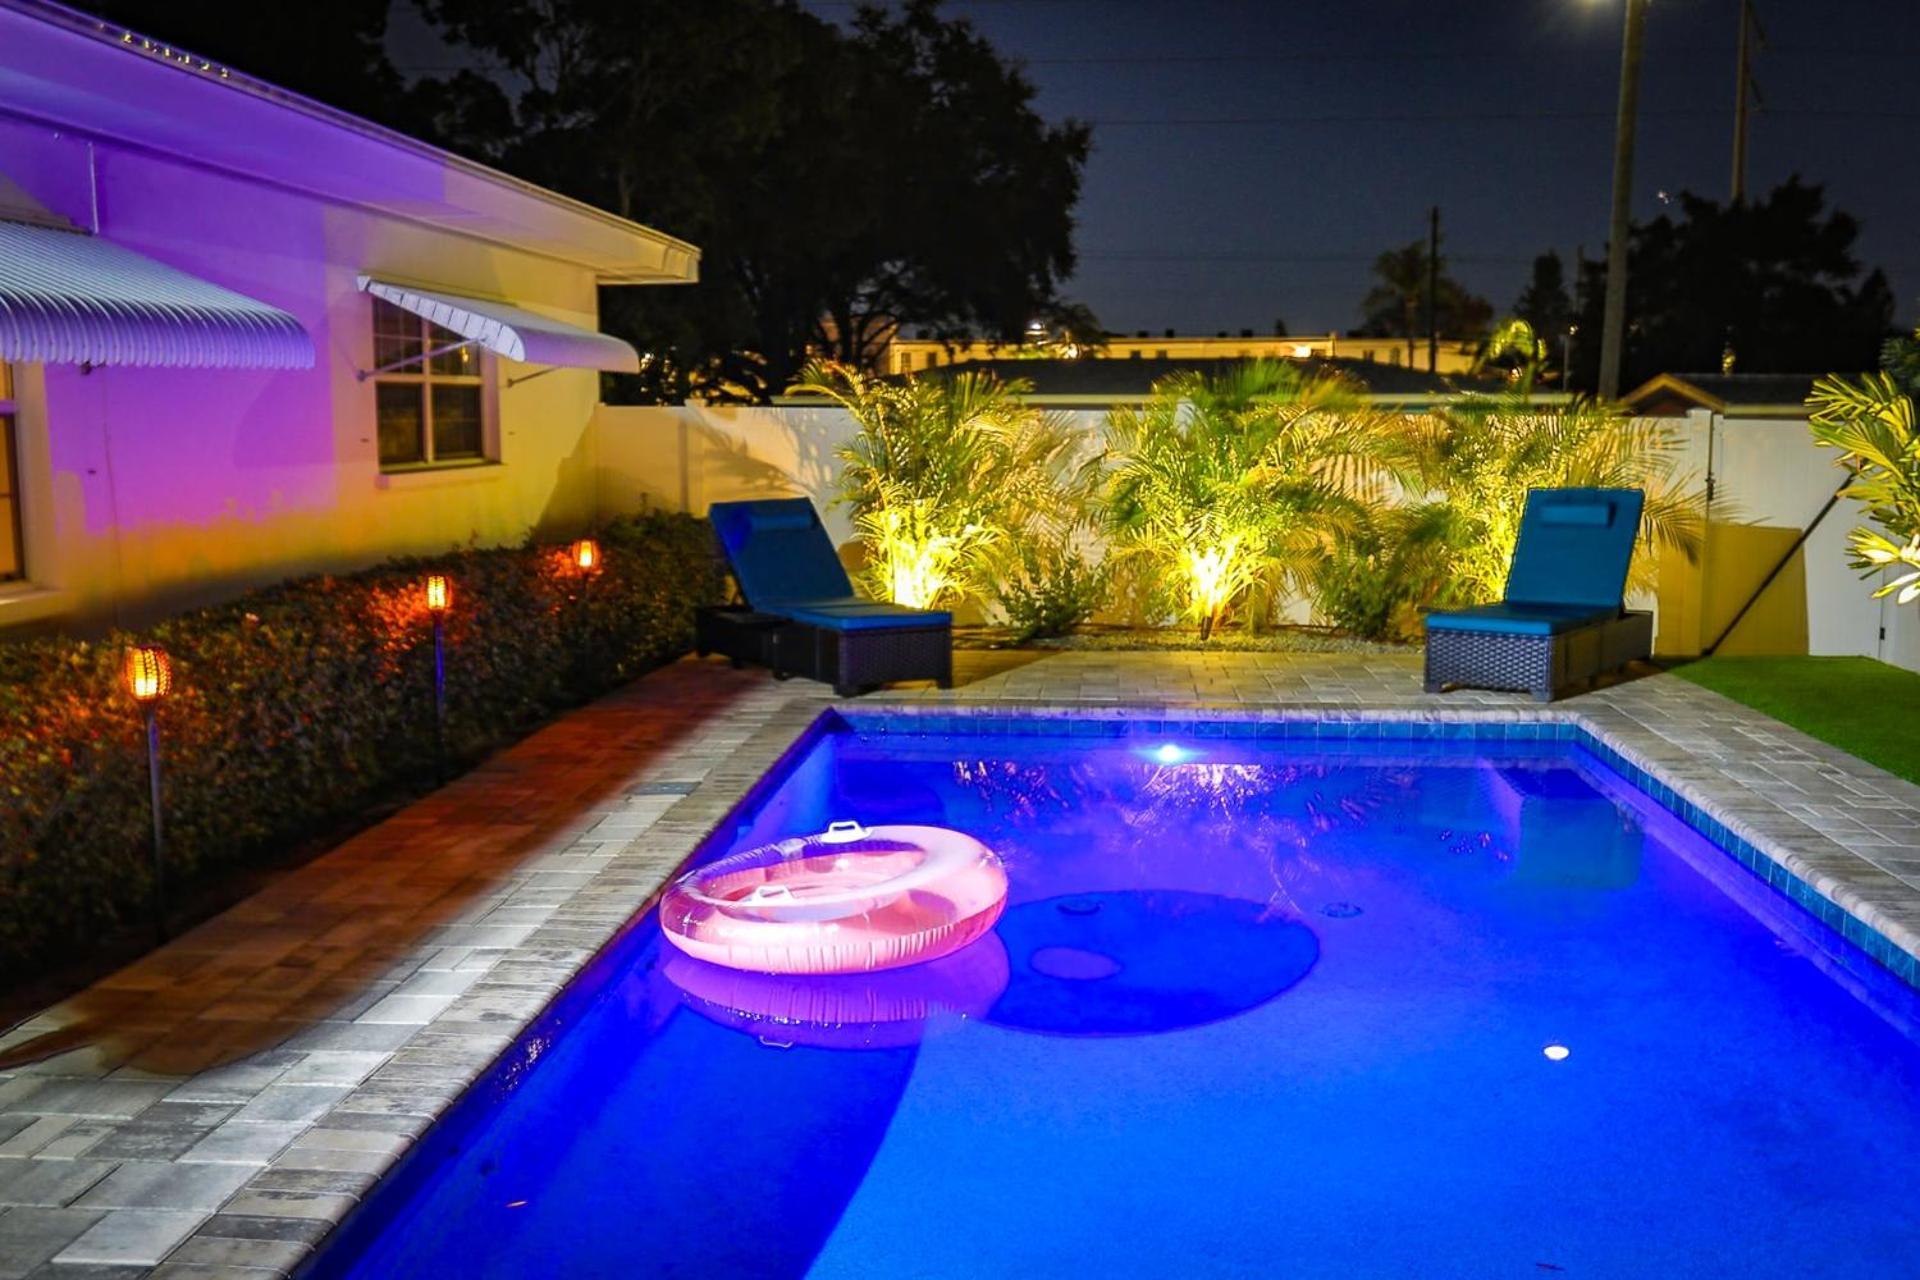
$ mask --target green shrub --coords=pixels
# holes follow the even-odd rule
[[[1063,636],[1094,615],[1106,602],[1111,584],[1107,566],[1090,563],[1079,551],[1051,542],[1027,542],[1001,568],[994,585],[994,596],[1020,640]]]
[[[581,575],[561,548],[545,547],[479,551],[391,563],[347,577],[298,580],[169,620],[137,638],[163,646],[174,661],[174,689],[161,711],[170,878],[283,847],[386,794],[430,781],[437,767],[432,716],[431,631],[420,583],[429,570],[452,577],[455,605],[445,620],[449,756],[471,761],[546,716],[632,678],[690,648],[693,608],[720,598],[721,577],[706,522],[678,516],[621,521],[602,534],[602,571]],[[14,970],[143,909],[150,889],[147,788],[140,718],[120,685],[124,649],[135,637],[117,634],[95,643],[48,639],[0,646],[0,971]]]

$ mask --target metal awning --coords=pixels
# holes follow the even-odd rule
[[[640,369],[637,350],[621,339],[545,317],[505,303],[454,294],[428,291],[361,275],[359,288],[511,360],[530,364],[631,373]]]
[[[310,368],[314,361],[313,342],[297,320],[289,314],[87,233],[0,219],[0,361],[117,366],[212,368]]]

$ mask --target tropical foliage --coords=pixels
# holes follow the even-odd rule
[[[1143,560],[1173,588],[1181,614],[1206,637],[1238,608],[1256,626],[1265,610],[1244,605],[1271,600],[1282,587],[1301,585],[1342,537],[1364,530],[1408,457],[1401,437],[1359,404],[1345,383],[1309,376],[1283,362],[1251,362],[1218,376],[1177,375],[1160,383],[1144,407],[1115,409],[1109,420],[1105,520],[1118,555]]]
[[[1145,403],[1111,410],[1097,452],[1088,457],[1062,422],[1021,401],[1025,385],[958,368],[939,378],[876,380],[833,364],[810,369],[807,389],[840,403],[853,416],[857,434],[843,451],[842,499],[850,505],[865,553],[865,586],[875,596],[925,608],[971,598],[1004,616],[1021,638],[1063,633],[1109,606],[1146,624],[1178,618],[1207,638],[1230,621],[1258,630],[1284,598],[1307,598],[1325,622],[1365,638],[1415,639],[1425,609],[1501,598],[1529,489],[1574,486],[1631,487],[1646,492],[1642,543],[1632,565],[1629,589],[1651,590],[1657,551],[1697,557],[1704,525],[1673,429],[1582,398],[1547,407],[1532,402],[1525,378],[1506,396],[1467,399],[1420,416],[1371,409],[1346,382],[1286,361],[1254,361],[1217,375],[1182,373],[1161,381]],[[1514,322],[1517,342],[1530,336],[1525,322]]]
[[[1516,396],[1469,399],[1408,423],[1417,458],[1418,489],[1429,496],[1394,512],[1395,535],[1406,548],[1401,554],[1427,564],[1432,575],[1423,583],[1413,576],[1423,604],[1477,603],[1501,598],[1529,489],[1551,487],[1621,487],[1642,489],[1646,496],[1639,546],[1629,576],[1629,590],[1653,589],[1655,551],[1665,548],[1694,559],[1702,539],[1702,516],[1681,472],[1681,438],[1658,420],[1631,417],[1620,410],[1586,398],[1555,406],[1538,406]]]
[[[1838,376],[1819,379],[1808,402],[1813,410],[1809,425],[1817,444],[1840,451],[1839,464],[1854,471],[1845,493],[1861,504],[1872,525],[1854,528],[1849,539],[1854,565],[1866,576],[1892,569],[1896,574],[1874,593],[1876,598],[1895,593],[1897,603],[1906,604],[1920,598],[1920,433],[1916,433],[1914,401],[1892,372],[1879,372],[1852,382]]]
[[[989,594],[997,558],[1033,540],[1062,544],[1085,519],[1085,504],[1067,496],[1074,481],[1075,441],[1059,422],[1020,401],[1028,385],[962,369],[949,377],[883,382],[842,364],[816,363],[804,371],[798,391],[825,396],[848,411],[857,433],[842,450],[841,500],[850,506],[865,554],[864,585],[876,597],[917,608],[937,607],[965,594]]]

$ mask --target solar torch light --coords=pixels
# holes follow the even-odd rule
[[[585,537],[575,541],[568,547],[568,561],[581,580],[581,589],[574,599],[578,607],[575,611],[576,622],[571,662],[574,675],[584,690],[592,688],[592,644],[593,628],[590,610],[591,587],[602,566],[601,548],[595,538]]]
[[[169,655],[159,646],[143,645],[130,647],[126,654],[124,675],[127,691],[141,711],[145,726],[152,826],[152,904],[156,937],[161,942],[167,937],[164,869],[165,851],[161,773],[159,707],[171,691],[172,671]]]
[[[433,687],[436,754],[437,763],[443,774],[445,768],[446,678],[444,620],[452,608],[453,590],[449,576],[441,574],[431,574],[424,581],[424,604],[431,620],[433,648]]]

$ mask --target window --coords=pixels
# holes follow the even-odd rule
[[[428,357],[428,353],[462,342],[461,336],[380,299],[374,298],[374,368],[410,361],[374,377],[380,467],[388,469],[476,462],[486,459],[485,390],[478,350],[471,344]]]
[[[0,362],[0,583],[25,578],[25,561],[22,531],[18,446],[12,375],[9,365]]]

